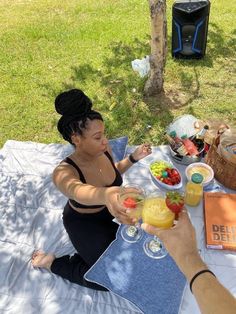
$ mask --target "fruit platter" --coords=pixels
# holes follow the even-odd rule
[[[180,173],[177,168],[174,167],[169,161],[161,160],[157,160],[153,162],[152,162],[149,167],[150,172],[153,182],[163,188],[170,190],[180,189],[182,186],[182,178]]]

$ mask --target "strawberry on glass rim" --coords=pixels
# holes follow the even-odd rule
[[[136,242],[142,238],[143,232],[140,226],[139,220],[141,219],[144,200],[145,198],[145,191],[140,187],[136,185],[124,185],[126,186],[122,186],[121,191],[118,198],[119,202],[123,207],[127,209],[126,213],[131,219],[134,225],[126,225],[122,226],[121,231],[121,235],[123,239],[127,242],[132,243]]]
[[[137,206],[137,200],[135,198],[131,197],[126,197],[128,198],[125,198],[123,202],[123,206],[130,209],[135,209]]]
[[[170,191],[166,193],[166,197],[165,201],[167,206],[171,211],[177,215],[180,213],[184,206],[184,196],[179,193],[180,192],[174,191]]]

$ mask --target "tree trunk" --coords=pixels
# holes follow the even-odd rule
[[[167,51],[167,32],[166,9],[166,0],[149,0],[150,13],[151,17],[151,44],[150,67],[150,71],[148,79],[145,85],[144,92],[146,96],[153,96],[162,92],[163,91],[164,75],[164,70]]]

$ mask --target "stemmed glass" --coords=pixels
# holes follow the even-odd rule
[[[135,219],[137,222],[133,225],[126,225],[122,226],[121,233],[122,238],[127,242],[132,243],[136,242],[141,239],[141,238],[143,234],[143,230],[141,229],[139,221],[142,217],[142,211],[145,197],[145,193],[143,189],[136,185],[126,185],[122,187],[121,186],[121,191],[119,196],[119,200],[120,202],[129,212],[128,214],[130,218]],[[131,192],[127,190],[132,189],[132,192]]]
[[[143,222],[154,226],[160,228],[166,229],[171,228],[174,222],[175,214],[171,211],[170,211],[166,205],[165,198],[165,194],[158,191],[146,197],[143,208],[142,215]],[[159,259],[165,257],[168,253],[160,239],[156,236],[152,237],[147,237],[144,242],[143,247],[145,254],[152,258]]]

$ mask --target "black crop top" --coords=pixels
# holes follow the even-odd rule
[[[115,165],[111,156],[107,150],[105,153],[105,154],[110,161],[115,171],[116,175],[115,179],[112,184],[107,186],[107,187],[114,186],[118,186],[122,185],[123,181],[121,174],[119,172],[115,166]],[[63,161],[71,165],[78,171],[80,178],[81,182],[86,183],[85,177],[80,169],[75,163],[75,162],[68,157],[64,160]],[[82,209],[91,208],[99,208],[103,206],[101,205],[87,205],[81,204],[72,199],[69,199],[71,205],[77,208],[84,208]]]

